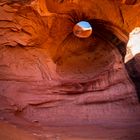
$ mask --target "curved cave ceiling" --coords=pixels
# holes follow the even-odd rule
[[[59,23],[63,30],[63,24],[69,23],[67,24],[71,27],[68,28],[68,27],[64,25],[64,31],[66,27],[66,32],[60,44],[56,49],[56,53],[54,53],[52,58],[58,69],[58,73],[64,73],[65,78],[67,74],[71,77],[75,77],[75,74],[82,73],[78,75],[82,78],[81,74],[86,75],[87,73],[87,77],[94,77],[94,76],[90,76],[91,72],[93,75],[97,75],[100,73],[97,73],[103,71],[102,68],[109,67],[107,66],[111,64],[111,62],[115,61],[114,58],[119,60],[117,61],[123,61],[126,54],[126,47],[128,39],[128,34],[127,32],[111,22],[104,20],[100,19],[90,18],[82,11],[76,9],[66,13],[66,14],[63,20],[61,19],[63,23]],[[77,23],[82,22],[80,21],[85,21],[89,23],[90,24],[92,29],[92,33],[89,37],[85,38],[81,38],[76,36],[73,31],[73,29]],[[52,28],[52,33],[54,34],[55,32]],[[56,27],[54,22],[54,24],[55,28],[57,28],[57,24]],[[118,51],[120,53],[120,57],[118,53]]]

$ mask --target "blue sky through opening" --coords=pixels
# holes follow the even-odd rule
[[[88,22],[84,21],[80,21],[78,24],[80,26],[84,28],[91,28],[91,26]]]

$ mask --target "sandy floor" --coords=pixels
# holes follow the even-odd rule
[[[60,127],[45,127],[47,126],[42,127],[38,124],[29,124],[25,126],[20,126],[12,124],[7,123],[9,122],[1,121],[0,124],[0,140],[140,140],[140,122],[127,122],[123,123],[115,122],[110,123],[102,122],[100,125],[99,123],[91,126],[78,126]]]
[[[126,117],[124,117],[124,114],[120,114],[120,117],[112,113],[114,117],[114,119],[109,118],[105,117],[105,115],[101,117],[103,118],[97,119],[95,119],[93,123],[89,125],[84,125],[82,122],[82,125],[77,125],[79,124],[68,126],[49,126],[48,124],[42,123],[42,124],[38,121],[34,121],[30,122],[26,119],[19,116],[16,116],[12,113],[10,113],[3,111],[0,112],[0,140],[140,140],[140,111],[139,106],[134,106],[135,110],[129,112],[131,113],[126,114]],[[57,124],[52,124],[55,125]]]

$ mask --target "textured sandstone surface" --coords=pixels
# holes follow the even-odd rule
[[[129,37],[129,33],[137,27],[140,27],[140,1],[118,0],[85,0],[57,0],[1,0],[0,3],[0,88],[0,119],[17,125],[29,132],[33,131],[31,125],[37,124],[40,130],[44,127],[49,125],[54,126],[92,125],[98,124],[100,130],[105,131],[103,126],[108,124],[110,129],[114,128],[112,139],[116,138],[126,140],[130,139],[134,136],[139,139],[139,134],[140,112],[138,99],[139,93],[139,77],[140,73],[139,69],[140,63],[139,51],[133,55],[133,49],[140,46],[132,44],[130,50],[127,44]],[[85,39],[76,37],[73,33],[73,28],[80,20],[86,20],[93,26],[93,35]],[[89,139],[99,138],[97,132],[95,132],[95,137],[90,133],[86,133],[82,136],[80,133],[84,132],[84,129],[76,128],[77,137],[73,134],[69,134],[74,137],[70,138],[65,130],[67,135],[63,138],[62,132],[58,132],[62,136],[61,139],[88,139],[86,135],[89,135]],[[0,127],[8,131],[8,133],[2,132],[0,136],[8,139],[7,135],[12,127],[2,122]],[[22,139],[39,139],[29,135],[25,132],[21,130]],[[131,129],[131,125],[134,133],[131,136],[125,137]],[[106,135],[102,134],[101,139],[108,139],[110,133]],[[16,137],[15,133],[19,132],[18,128],[13,131],[13,137]],[[94,127],[90,129],[98,132],[98,127]],[[127,128],[126,135],[122,127]],[[49,128],[41,132],[44,133],[49,129],[51,132],[51,128]],[[118,122],[118,127],[113,122]],[[36,130],[37,136],[40,132]],[[51,133],[56,133],[53,129]],[[29,130],[24,129],[28,126]],[[49,139],[57,139],[56,137]],[[115,137],[116,130],[117,133]]]

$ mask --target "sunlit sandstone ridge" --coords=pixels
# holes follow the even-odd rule
[[[139,47],[140,9],[140,1],[118,0],[111,1],[109,0],[24,0],[1,0],[0,3],[0,90],[0,127],[2,128],[0,134],[0,139],[10,140],[10,134],[14,140],[19,139],[19,135],[23,139],[53,139],[81,139],[109,139],[107,138],[127,140],[134,138],[140,138],[139,132],[140,126],[140,115],[139,102],[140,94],[139,83],[140,73],[139,68],[140,64]],[[86,21],[92,26],[92,32],[84,38],[77,37],[73,30],[80,21]],[[104,126],[109,127],[112,132],[108,133]],[[55,129],[48,128],[48,126],[57,126]],[[87,126],[88,133],[84,129],[83,125]],[[12,134],[8,131],[12,128]],[[74,127],[71,132],[70,127]],[[126,132],[121,128],[126,128]],[[14,125],[18,128],[13,129]],[[80,128],[74,128],[80,126]]]

